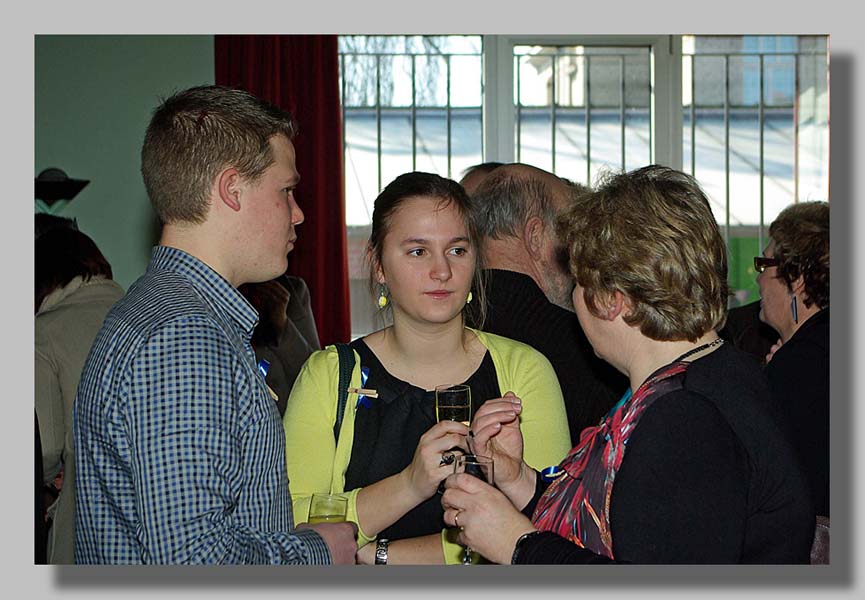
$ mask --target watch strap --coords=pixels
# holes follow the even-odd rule
[[[389,539],[385,538],[381,538],[376,541],[375,559],[374,564],[379,565],[386,565],[388,560],[388,551]]]

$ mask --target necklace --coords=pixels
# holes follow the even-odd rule
[[[702,351],[707,349],[724,343],[724,339],[719,337],[711,342],[709,342],[688,351],[680,356],[672,362],[680,362],[689,357]]]

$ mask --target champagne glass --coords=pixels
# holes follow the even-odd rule
[[[313,524],[331,522],[345,522],[347,513],[347,499],[345,496],[325,493],[313,493],[311,498],[310,505],[308,523]]]
[[[466,473],[474,476],[494,486],[494,463],[492,457],[471,454],[467,454],[456,457],[454,465],[454,473]],[[472,556],[473,552],[470,547],[466,546],[463,555],[462,564],[467,565],[472,564]]]
[[[454,421],[461,422],[467,426],[470,426],[471,416],[471,391],[470,386],[462,384],[444,384],[435,387],[437,421],[449,420]]]

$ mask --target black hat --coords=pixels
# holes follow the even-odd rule
[[[49,206],[58,200],[72,200],[89,182],[89,180],[73,179],[68,177],[64,171],[58,168],[47,168],[40,173],[35,179],[35,198],[43,201]]]

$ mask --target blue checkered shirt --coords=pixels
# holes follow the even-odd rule
[[[249,339],[257,322],[257,312],[226,280],[196,258],[172,247],[155,247],[147,271],[110,311],[92,347],[81,378],[74,409],[73,422],[78,471],[76,478],[76,564],[328,564],[331,556],[322,538],[312,530],[294,530],[285,461],[284,434],[279,414],[258,371]]]

